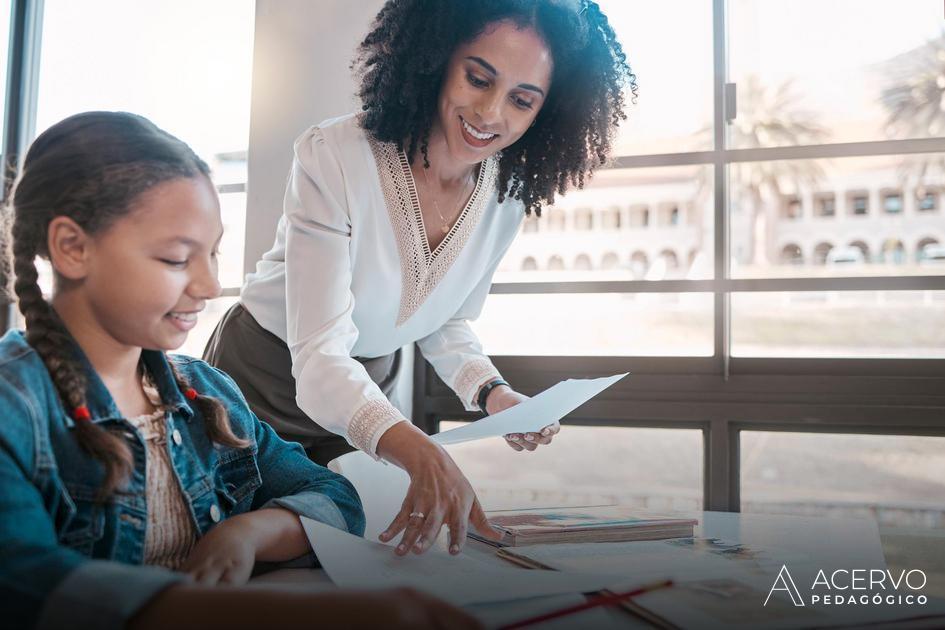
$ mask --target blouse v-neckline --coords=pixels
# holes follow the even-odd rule
[[[400,326],[416,312],[449,269],[464,247],[479,222],[488,197],[489,183],[494,183],[497,173],[497,160],[491,157],[482,162],[473,192],[453,225],[437,246],[431,250],[424,222],[415,180],[405,153],[392,143],[369,139],[377,166],[380,182],[400,255],[402,283],[401,302],[396,324]]]
[[[430,234],[426,228],[415,178],[406,155],[403,151],[399,151],[399,155],[406,179],[411,201],[425,247],[425,258],[430,261],[437,256],[445,242],[449,240],[465,217],[476,196],[477,191],[481,184],[480,176],[483,170],[479,168],[474,188],[458,216],[435,248],[430,248]]]

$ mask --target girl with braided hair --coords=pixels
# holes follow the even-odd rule
[[[73,628],[307,625],[313,618],[354,627],[385,623],[400,627],[474,625],[464,613],[416,593],[308,594],[241,588],[257,562],[278,562],[304,557],[312,552],[298,518],[300,514],[359,535],[365,520],[357,493],[347,480],[310,461],[300,446],[283,441],[253,414],[229,377],[199,360],[164,353],[181,345],[207,300],[218,296],[216,251],[222,235],[219,201],[205,165],[188,146],[141,117],[126,113],[91,112],[72,116],[43,132],[30,147],[12,198],[12,248],[16,295],[26,323],[26,332],[10,331],[0,339],[0,541],[0,601],[9,627]],[[50,261],[56,286],[49,302],[37,284],[36,256]]]
[[[205,359],[231,374],[249,396],[250,405],[284,436],[300,441],[314,460],[322,463],[355,448],[397,464],[409,474],[410,485],[400,511],[380,537],[386,543],[402,532],[395,553],[429,550],[444,524],[448,526],[450,552],[459,553],[470,521],[485,537],[494,535],[467,479],[445,451],[409,422],[389,399],[400,366],[399,349],[413,343],[468,410],[496,414],[527,399],[503,381],[467,322],[479,316],[495,271],[526,214],[537,213],[570,187],[580,187],[609,153],[618,122],[622,120],[626,87],[635,95],[636,85],[615,34],[598,5],[590,0],[388,0],[360,46],[355,66],[360,82],[361,113],[328,120],[304,132],[295,144],[295,155],[274,245],[244,282],[240,302],[226,314],[206,349]],[[559,429],[557,422],[538,433],[507,435],[508,444],[517,451],[530,451],[550,442]]]

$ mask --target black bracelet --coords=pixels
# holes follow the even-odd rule
[[[502,385],[509,386],[509,383],[501,379],[495,379],[482,387],[477,398],[477,404],[484,415],[489,415],[486,409],[486,402],[490,392],[496,387]]]

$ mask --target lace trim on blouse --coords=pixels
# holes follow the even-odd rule
[[[494,378],[501,378],[501,376],[490,361],[483,359],[475,359],[463,365],[456,375],[454,390],[462,400],[467,401],[474,407],[477,403],[475,398],[481,386]]]
[[[348,429],[348,439],[353,446],[371,455],[375,455],[378,433],[403,420],[401,412],[391,403],[385,399],[373,399],[361,406],[353,417]]]
[[[377,166],[381,185],[400,255],[402,284],[401,300],[396,325],[400,326],[417,311],[447,272],[460,253],[478,224],[490,193],[494,189],[499,166],[494,156],[482,161],[474,191],[453,226],[437,247],[431,252],[427,238],[415,183],[406,154],[393,143],[381,142],[369,137],[369,141]]]

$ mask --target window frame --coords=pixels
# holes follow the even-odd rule
[[[713,165],[714,272],[711,280],[551,282],[496,282],[491,289],[491,294],[586,293],[673,293],[708,292],[714,295],[714,354],[710,357],[560,357],[498,356],[492,359],[504,377],[525,394],[534,394],[566,378],[600,376],[628,371],[631,375],[567,416],[563,424],[632,427],[700,429],[704,436],[704,510],[740,511],[739,435],[742,430],[945,436],[945,359],[871,359],[751,358],[730,356],[731,295],[738,292],[809,291],[871,291],[945,290],[945,276],[800,278],[731,278],[727,179],[729,166],[742,162],[856,157],[945,152],[945,137],[742,149],[727,148],[726,124],[735,118],[735,85],[727,82],[726,0],[713,0],[713,99],[714,149],[706,151],[616,157],[611,168],[639,168],[693,165]],[[465,412],[454,396],[415,350],[413,411],[414,422],[429,432],[436,432],[441,419],[477,419],[477,414]],[[877,212],[869,198],[867,216]]]

